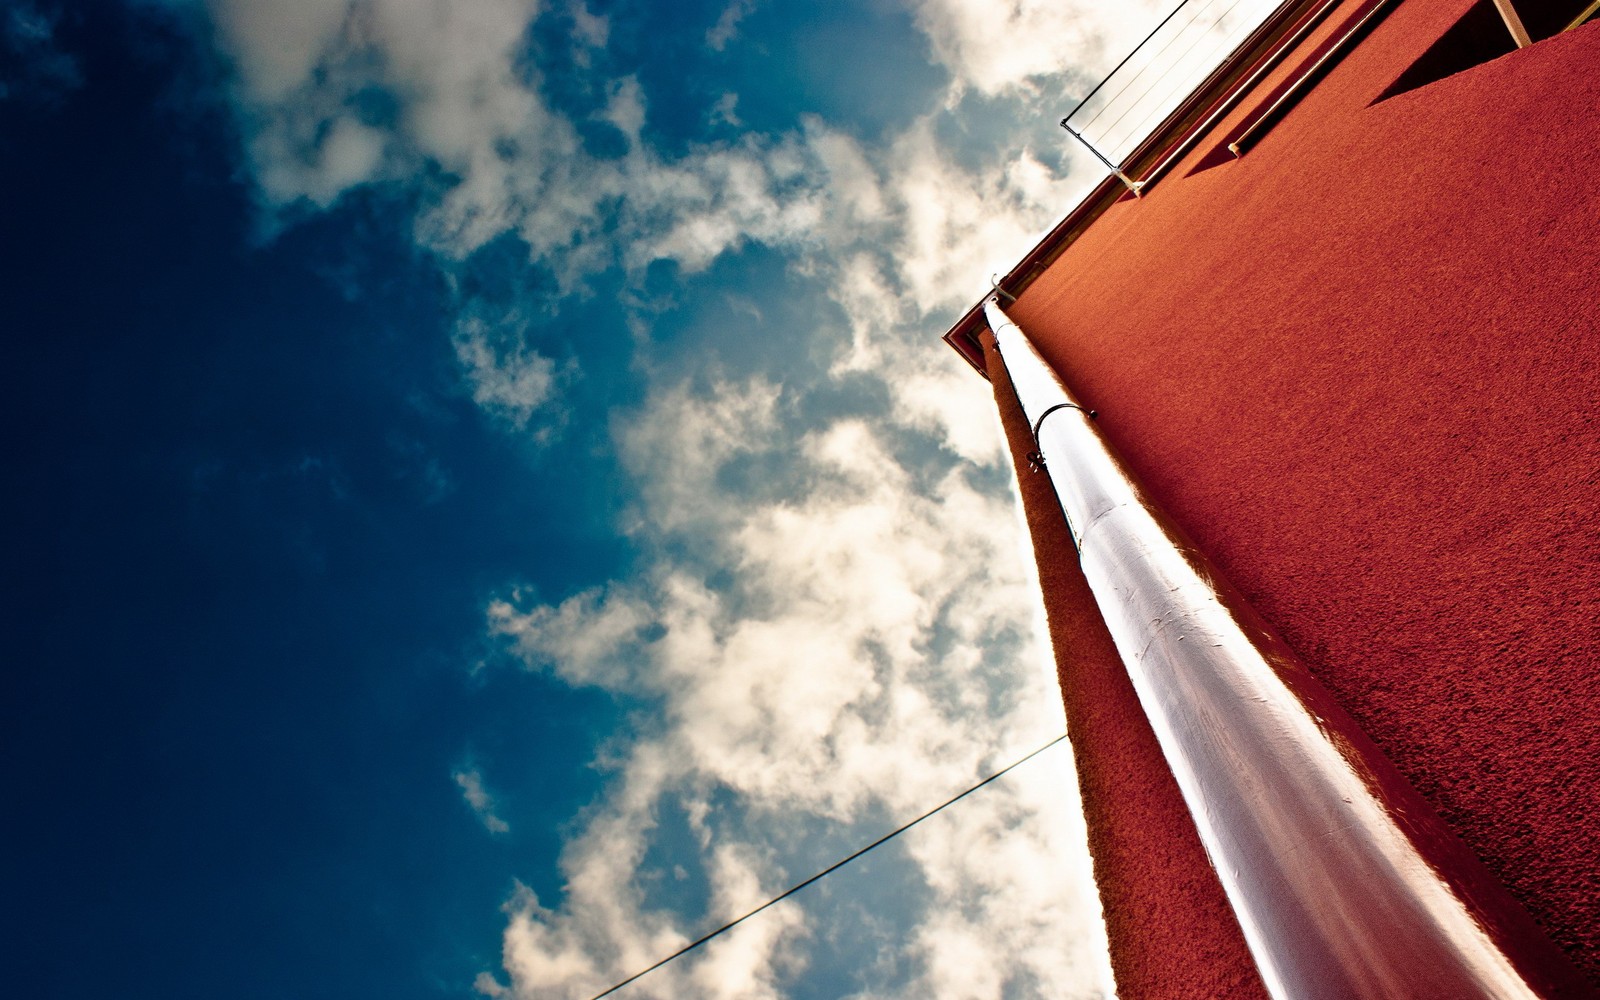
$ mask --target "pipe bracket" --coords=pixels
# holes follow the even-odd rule
[[[1063,402],[1051,406],[1044,411],[1033,424],[1032,433],[1035,444],[1039,445],[1039,432],[1045,419],[1057,411],[1065,409],[1075,409],[1084,414],[1088,419],[1093,420],[1097,419],[1098,411],[1087,409],[1075,403]]]

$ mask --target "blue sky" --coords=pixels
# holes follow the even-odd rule
[[[12,460],[6,502],[3,762],[9,801],[2,883],[12,992],[49,997],[580,997],[593,994],[1053,737],[1061,726],[987,389],[936,338],[1097,176],[1053,122],[1159,11],[1025,0],[805,4],[366,0],[19,3],[0,11],[0,190],[6,191],[0,322]],[[1056,751],[621,997],[1101,997],[1109,990],[1065,753]]]

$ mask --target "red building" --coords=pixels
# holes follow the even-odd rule
[[[1517,48],[1491,0],[1316,0],[1286,5],[1139,148],[1116,160],[1140,196],[1110,177],[999,283],[1003,308],[1082,405],[1126,469],[1296,655],[1383,756],[1590,982],[1600,982],[1600,24],[1561,30],[1594,10],[1589,3],[1515,4],[1534,44]],[[1038,415],[1024,416],[979,304],[945,338],[991,380],[1015,458],[1042,581],[1121,998],[1260,998],[1269,986],[1203,843],[1173,770],[1080,568],[1073,535],[1049,476],[1030,470]],[[1590,995],[1582,984],[1551,988],[1547,995]]]

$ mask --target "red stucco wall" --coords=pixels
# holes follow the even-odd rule
[[[1100,428],[1153,494],[1301,655],[1395,763],[1585,970],[1600,981],[1600,322],[1600,25],[1592,25],[1377,103],[1373,103],[1469,5],[1465,0],[1404,1],[1244,158],[1190,174],[1211,145],[1205,142],[1142,199],[1113,206],[1008,310],[1085,403],[1101,411]],[[1154,745],[1137,732],[1078,583],[1046,584],[1090,819],[1107,823],[1094,846],[1123,998],[1248,996],[1194,984],[1187,944],[1188,922],[1217,922],[1212,889],[1200,887],[1198,850],[1152,843],[1175,833],[1166,782],[1145,778]],[[1030,504],[1045,562],[1072,557],[1057,528],[1042,528]],[[1222,976],[1236,976],[1235,942],[1208,943]],[[1151,880],[1172,882],[1171,906],[1149,900]],[[1172,870],[1152,877],[1152,857]]]

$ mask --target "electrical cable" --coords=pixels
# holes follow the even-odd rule
[[[825,869],[797,884],[758,907],[712,931],[641,971],[619,982],[595,996],[592,1000],[601,1000],[714,938],[819,880],[999,778],[1024,763],[1066,739],[1068,733],[1062,733],[1045,744],[955,796]]]

